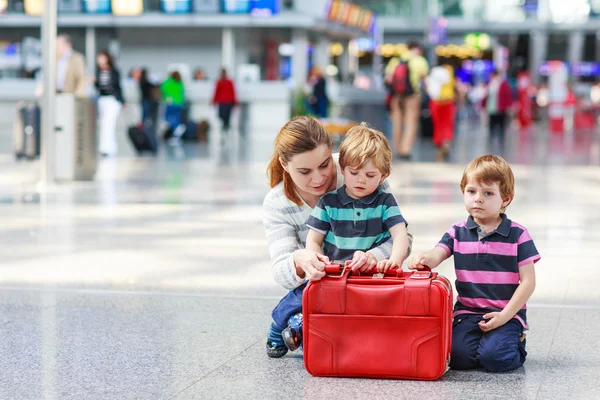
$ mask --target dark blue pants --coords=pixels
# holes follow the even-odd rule
[[[305,283],[291,291],[281,299],[277,306],[273,309],[272,316],[273,320],[278,327],[283,330],[288,327],[288,321],[290,317],[302,311],[302,293],[308,283]]]
[[[227,131],[230,127],[230,123],[231,115],[234,105],[235,104],[229,103],[221,103],[219,104],[218,105],[218,110],[219,118],[221,119],[222,123],[222,128]]]
[[[181,124],[182,120],[181,118],[182,106],[178,105],[168,104],[165,109],[165,119],[171,129],[175,129]]]
[[[463,314],[455,317],[453,323],[452,341],[451,368],[461,370],[466,369],[483,368],[491,372],[503,372],[512,370],[522,366],[525,361],[527,353],[525,349],[526,341],[520,341],[524,328],[518,320],[512,319],[502,326],[486,333],[479,328],[478,322],[482,320],[482,314]]]

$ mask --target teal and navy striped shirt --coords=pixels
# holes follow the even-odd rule
[[[401,223],[408,224],[401,214],[393,194],[385,192],[379,188],[371,194],[361,199],[354,199],[347,194],[345,184],[338,189],[323,196],[320,200],[307,221],[308,227],[325,234],[323,246],[324,252],[331,260],[350,260],[356,250],[367,251],[382,244],[391,238],[389,230],[395,225]]]

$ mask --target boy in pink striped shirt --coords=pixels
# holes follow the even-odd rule
[[[470,369],[482,367],[491,372],[502,372],[515,369],[523,365],[527,354],[525,349],[526,343],[524,331],[528,329],[525,304],[535,290],[535,275],[534,264],[541,258],[526,228],[508,219],[504,212],[514,197],[514,178],[511,168],[503,158],[493,155],[483,155],[471,161],[465,169],[460,185],[466,209],[469,214],[467,221],[455,224],[446,232],[439,243],[429,252],[409,257],[408,264],[409,269],[419,269],[426,265],[433,269],[450,256],[454,255],[458,297],[454,309],[451,368],[458,369]]]

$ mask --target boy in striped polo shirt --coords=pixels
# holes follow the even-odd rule
[[[379,186],[390,174],[392,153],[388,141],[382,133],[369,127],[364,123],[349,130],[340,147],[339,161],[345,184],[335,191],[325,194],[314,209],[307,222],[309,229],[305,248],[327,255],[330,260],[346,261],[352,259],[355,251],[367,251],[380,245],[391,238],[393,242],[392,252],[389,259],[378,261],[377,271],[384,272],[393,267],[401,267],[406,255],[408,246],[407,223],[403,217],[393,195],[382,190]],[[353,264],[348,265],[354,269]]]
[[[400,268],[407,254],[409,242],[406,221],[403,217],[393,195],[382,190],[379,185],[390,175],[392,154],[388,141],[382,133],[363,124],[350,128],[340,146],[339,161],[345,184],[338,189],[322,196],[306,223],[309,229],[306,241],[306,248],[327,256],[331,260],[350,261],[356,251],[368,251],[391,239],[393,240],[390,258],[379,261],[376,267],[378,271],[384,272],[393,267]],[[290,317],[290,326],[281,332],[286,345],[292,351],[301,346],[302,336],[301,314]],[[274,315],[288,315],[290,310],[296,309],[302,300],[294,291],[284,297],[273,311]],[[357,270],[353,264],[349,262],[348,267]]]
[[[435,248],[426,253],[413,256],[408,261],[409,269],[419,269],[426,265],[433,269],[453,254],[456,276],[457,301],[455,305],[452,338],[451,369],[469,369],[482,367],[491,372],[503,372],[515,369],[523,365],[527,354],[524,330],[528,329],[526,317],[526,302],[535,290],[535,275],[534,264],[541,258],[526,228],[508,219],[504,211],[514,197],[514,178],[511,168],[503,158],[492,155],[485,155],[472,160],[465,169],[460,185],[466,209],[470,215],[466,221],[453,225],[444,235]]]

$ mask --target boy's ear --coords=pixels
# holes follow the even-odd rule
[[[381,184],[388,176],[389,178],[389,174],[383,174],[380,180],[379,184]]]
[[[504,200],[502,204],[502,207],[505,208],[512,202],[514,196],[512,195],[508,195]]]
[[[289,173],[289,171],[287,169],[287,165],[284,160],[280,157],[278,158],[279,162],[284,170]]]

